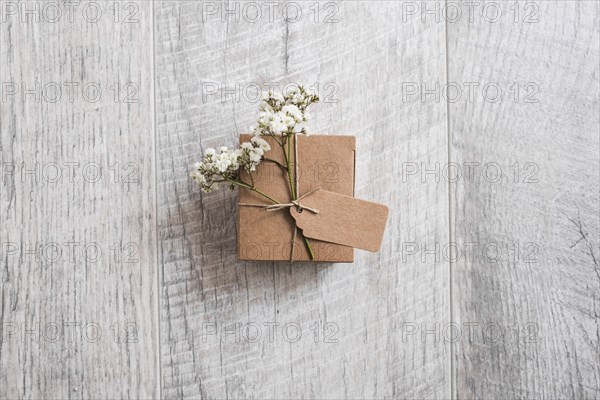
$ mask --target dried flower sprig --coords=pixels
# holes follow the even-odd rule
[[[299,197],[294,184],[294,175],[291,162],[291,143],[295,134],[308,134],[305,123],[310,119],[307,109],[310,105],[319,101],[318,95],[308,92],[302,85],[287,91],[286,95],[270,92],[264,93],[259,108],[260,112],[257,125],[251,128],[254,135],[250,142],[243,143],[236,149],[221,147],[219,152],[212,148],[206,150],[202,161],[195,164],[191,176],[198,184],[203,191],[208,192],[212,191],[214,186],[222,183],[232,190],[237,186],[251,190],[266,198],[275,204],[281,203],[259,189],[254,185],[253,173],[260,162],[265,161],[276,163],[287,173],[290,195],[293,201]],[[270,144],[260,136],[270,136],[282,148],[285,165],[266,157],[266,153],[271,150]],[[314,254],[308,239],[304,238],[310,257],[314,260]],[[250,178],[250,183],[241,179],[240,170],[244,170]]]
[[[263,95],[263,100],[259,107],[260,113],[257,126],[251,128],[255,136],[271,136],[276,143],[280,145],[283,151],[285,164],[284,168],[288,176],[289,189],[293,201],[298,198],[293,180],[293,172],[291,166],[291,144],[294,134],[309,134],[305,124],[310,118],[307,109],[310,105],[319,101],[318,95],[309,92],[301,85],[296,88],[291,89],[284,96],[278,93],[268,92]]]
[[[238,149],[229,149],[226,147],[221,147],[219,153],[213,148],[208,148],[205,152],[204,159],[200,162],[195,164],[191,176],[198,184],[203,191],[208,193],[212,191],[215,184],[225,183],[229,189],[233,190],[236,185],[252,189],[260,193],[265,197],[274,202],[276,201],[254,188],[252,172],[256,171],[256,167],[263,159],[265,153],[271,150],[271,148],[267,141],[259,137],[253,137],[250,142],[242,143]],[[244,182],[239,175],[240,168],[248,172],[251,178],[251,183]]]

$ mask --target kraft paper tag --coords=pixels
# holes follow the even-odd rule
[[[317,214],[307,210],[298,211],[296,207],[290,207],[290,213],[296,221],[297,227],[302,230],[303,235],[310,238],[357,248],[374,252],[378,251],[382,241],[388,216],[388,208],[383,205],[319,189],[313,193],[303,198],[299,201],[302,206],[308,207],[318,210]]]

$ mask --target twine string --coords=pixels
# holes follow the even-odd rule
[[[246,203],[238,203],[239,206],[254,207],[261,208],[268,212],[277,211],[288,208],[296,207],[300,213],[303,209],[311,212],[315,214],[319,214],[319,210],[302,204],[300,201],[302,198],[306,197],[319,190],[320,190],[320,187],[305,194],[299,198],[288,203],[281,203],[269,205],[262,204]]]

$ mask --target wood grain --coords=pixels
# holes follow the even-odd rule
[[[19,2],[17,15],[3,12],[0,27],[0,74],[4,93],[0,107],[0,164],[2,168],[0,191],[1,266],[0,271],[0,333],[0,398],[158,398],[156,263],[152,69],[152,8],[148,2],[114,3],[121,13],[116,17],[108,7],[113,3],[80,2],[69,19],[65,5],[54,2],[62,16],[41,2]],[[101,6],[101,17],[93,13]]]
[[[468,162],[481,165],[472,180],[464,178],[452,185],[452,220],[453,238],[458,244],[479,243],[480,249],[472,260],[464,257],[453,265],[453,321],[463,327],[463,337],[454,346],[455,386],[453,396],[457,398],[598,398],[600,394],[600,339],[599,190],[599,2],[533,2],[527,11],[531,13],[538,7],[532,23],[523,23],[526,2],[517,3],[522,13],[515,23],[513,3],[501,3],[504,17],[492,24],[480,17],[471,23],[466,18],[448,27],[449,82],[475,82],[481,85],[496,83],[504,92],[502,99],[495,102],[496,94],[492,89],[486,98],[478,91],[471,101],[465,95],[457,102],[449,104],[452,160],[462,166]],[[478,324],[470,340],[466,337],[465,323]],[[491,164],[487,178],[481,174],[486,163]],[[492,245],[489,254],[481,250],[487,243]],[[498,168],[504,173],[496,183]],[[515,98],[515,83],[521,90]]]
[[[412,20],[399,25],[402,11],[400,2],[321,2],[317,23],[309,8],[313,3],[299,3],[304,17],[283,19],[279,2],[272,22],[266,16],[253,22],[233,16],[223,22],[218,14],[203,21],[203,4],[190,2],[161,2],[156,5],[156,38],[160,267],[162,272],[161,315],[162,384],[164,397],[243,398],[434,398],[449,397],[449,354],[447,344],[430,335],[424,341],[419,334],[405,339],[405,324],[431,329],[449,321],[448,263],[422,260],[417,256],[403,260],[401,252],[406,242],[433,243],[448,241],[447,189],[445,182],[402,182],[400,171],[404,162],[447,161],[446,104],[424,104],[417,100],[403,104],[402,82],[409,81],[439,82],[445,80],[445,38],[443,25]],[[290,265],[285,263],[251,263],[235,262],[235,193],[224,191],[202,194],[188,177],[190,167],[207,147],[237,144],[237,139],[257,117],[255,97],[242,95],[245,89],[271,82],[318,84],[323,100],[314,110],[313,133],[356,135],[356,196],[390,206],[389,226],[379,253],[356,252],[355,264]],[[213,94],[215,85],[235,92]],[[221,3],[243,8],[244,2]],[[323,23],[332,13],[337,22]],[[294,341],[298,327],[303,330],[298,341]],[[273,341],[268,335],[268,326],[273,326]],[[257,326],[261,328],[262,335],[256,339]]]
[[[474,3],[393,1],[279,2],[272,4],[244,1],[81,2],[70,20],[64,3],[58,21],[51,3],[0,0],[0,398],[600,398],[600,229],[599,2],[535,1]],[[319,91],[323,101],[313,109],[312,133],[356,135],[356,197],[388,205],[388,226],[379,253],[356,252],[354,264],[300,264],[236,261],[236,193],[224,190],[203,195],[189,177],[190,167],[207,147],[234,146],[256,118],[258,92],[301,81]]]

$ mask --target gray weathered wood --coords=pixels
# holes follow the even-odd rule
[[[70,22],[65,4],[59,5],[63,17],[56,18],[55,10],[46,7],[44,2],[20,2],[18,15],[9,15],[3,10],[0,26],[0,70],[3,98],[0,104],[0,164],[2,168],[0,191],[1,266],[0,271],[0,333],[0,398],[158,398],[158,387],[156,265],[152,68],[152,10],[150,2],[119,3],[120,13],[116,23],[108,2],[79,3]],[[96,101],[90,85],[82,95],[83,85],[98,83],[103,91]],[[37,90],[22,100],[23,89],[34,89],[37,83]],[[94,23],[96,6],[101,6],[102,16]],[[9,95],[12,81],[20,91]],[[116,100],[113,85],[121,86]],[[21,172],[38,168],[34,175]],[[123,22],[126,16],[132,16],[131,24]],[[73,89],[72,102],[69,98],[69,86]],[[27,18],[23,10],[34,10]],[[63,97],[56,97],[58,87]]]
[[[63,3],[59,21],[44,2],[18,2],[17,15],[8,15],[5,0],[0,5],[0,398],[450,398],[600,398],[599,340],[600,278],[599,47],[600,5],[591,1],[512,2],[462,3],[459,18],[441,2],[279,2],[273,5],[243,1],[81,2],[70,19]],[[200,193],[187,174],[207,146],[233,145],[257,116],[256,88],[289,83],[301,82],[318,89],[324,101],[313,109],[312,133],[357,135],[356,196],[390,206],[388,227],[380,253],[356,252],[355,264],[304,264],[236,262],[235,192]],[[98,82],[103,92],[97,102],[89,98],[95,91],[81,86]],[[462,90],[460,99],[448,103],[444,95],[455,96],[457,86]],[[447,179],[457,165],[462,173],[458,180]],[[91,22],[99,5],[102,13],[98,22]],[[495,103],[496,89],[502,89],[502,99]],[[63,97],[52,101],[58,87]]]
[[[460,398],[596,398],[600,396],[599,311],[600,307],[599,146],[599,3],[590,1],[576,2],[519,2],[520,22],[514,23],[514,2],[502,3],[503,17],[491,24],[478,14],[472,24],[466,18],[448,26],[449,82],[477,82],[481,85],[471,102],[466,96],[450,106],[451,157],[460,165],[467,162],[481,163],[473,179],[464,178],[452,186],[453,238],[460,246],[472,241],[481,245],[473,260],[463,257],[453,265],[453,319],[462,329],[463,336],[454,346],[455,397]],[[486,99],[481,96],[481,86],[496,82],[503,90],[503,99],[493,104],[494,92],[491,88]],[[502,180],[495,182],[495,166],[488,167],[488,179],[481,176],[485,163],[497,163],[503,173]],[[523,23],[524,11],[533,12],[539,7],[534,23]],[[481,249],[486,244],[492,245],[487,261]],[[468,338],[467,323],[474,324],[472,339]],[[521,87],[518,97],[510,89],[515,83]],[[500,248],[499,262],[494,262],[496,245]],[[536,86],[540,90],[529,98]]]
[[[402,104],[402,82],[443,82],[445,78],[445,26],[416,19],[398,24],[402,11],[400,2],[359,2],[319,3],[320,15],[316,24],[309,3],[300,3],[304,14],[296,23],[281,18],[282,3],[277,5],[272,23],[266,15],[254,23],[232,16],[225,23],[216,15],[203,20],[203,2],[161,2],[156,5],[156,44],[160,267],[162,272],[161,331],[162,384],[164,397],[243,398],[434,398],[449,397],[449,353],[447,344],[433,337],[402,336],[406,325],[435,329],[435,325],[449,322],[448,270],[446,262],[422,262],[419,254],[402,261],[402,247],[407,242],[431,244],[448,241],[447,191],[445,182],[402,181],[400,171],[405,162],[445,162],[447,158],[446,107],[444,103],[422,104],[417,98]],[[389,227],[379,254],[357,251],[355,264],[236,263],[235,246],[235,192],[219,191],[203,195],[188,177],[189,169],[206,147],[237,144],[237,138],[257,118],[256,101],[226,93],[213,94],[214,84],[254,95],[249,84],[284,83],[292,81],[318,85],[324,102],[314,108],[313,132],[357,135],[356,196],[390,205]],[[298,342],[290,343],[282,336],[285,324],[299,324],[303,334]],[[312,328],[327,324],[337,328],[326,336],[337,343],[324,343],[322,329],[316,342]],[[257,323],[263,335],[255,341],[244,338],[247,329],[256,334]],[[323,18],[336,10],[337,23],[323,23]],[[266,324],[278,324],[270,341]],[[245,3],[231,2],[230,7],[242,7]],[[294,328],[290,326],[288,340],[294,337]],[[216,2],[217,11],[226,3]]]

